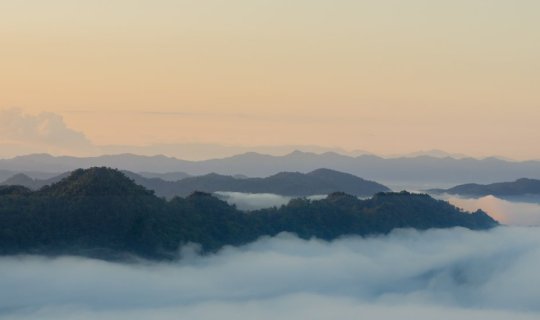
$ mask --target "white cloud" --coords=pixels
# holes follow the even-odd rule
[[[148,319],[312,319],[365,318],[390,319],[539,319],[540,278],[536,275],[540,265],[540,234],[537,228],[502,227],[488,232],[478,232],[460,229],[426,231],[399,230],[389,235],[365,239],[353,237],[327,242],[316,240],[305,241],[288,234],[263,239],[242,248],[227,247],[217,254],[204,257],[193,255],[179,262],[124,264],[69,257],[50,259],[39,257],[6,257],[0,259],[0,318],[5,319]]]
[[[253,193],[231,192],[219,191],[214,193],[216,196],[232,205],[236,205],[239,210],[255,210],[264,208],[279,207],[286,204],[294,198],[270,193]],[[325,195],[314,195],[307,197],[308,199],[319,200],[327,197]]]
[[[479,198],[464,198],[452,196],[442,197],[454,205],[469,211],[475,211],[479,209],[482,209],[495,219],[504,224],[520,226],[540,226],[540,203],[503,200],[492,195]]]
[[[67,126],[60,115],[53,113],[42,113],[35,115],[26,114],[21,109],[14,108],[8,109],[0,110],[0,144],[3,144],[4,153],[10,153],[17,154],[21,152],[48,152],[77,151],[86,150],[92,148],[92,144],[83,133],[72,129]]]

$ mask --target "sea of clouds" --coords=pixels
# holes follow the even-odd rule
[[[540,228],[500,227],[490,231],[472,231],[461,228],[429,231],[397,230],[388,235],[367,238],[347,237],[330,242],[315,240],[302,240],[288,233],[272,238],[263,238],[249,245],[235,248],[229,246],[214,255],[200,256],[189,247],[181,249],[182,259],[174,262],[160,262],[116,263],[84,258],[70,257],[49,258],[33,256],[0,257],[0,319],[273,319],[536,319],[540,319]]]
[[[477,209],[481,209],[486,212],[495,219],[501,223],[508,225],[519,226],[540,226],[540,202],[536,202],[540,199],[535,199],[531,198],[527,199],[502,199],[491,195],[478,198],[467,198],[445,195],[443,199],[458,207],[462,208],[468,211],[476,211]]]

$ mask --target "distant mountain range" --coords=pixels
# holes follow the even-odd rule
[[[95,146],[101,154],[124,154],[129,153],[143,155],[154,155],[161,154],[185,160],[199,161],[209,159],[229,157],[248,152],[255,152],[263,154],[276,155],[282,155],[290,153],[296,150],[300,150],[304,152],[322,153],[327,152],[333,152],[353,156],[363,155],[372,153],[361,150],[354,150],[350,151],[337,147],[328,147],[313,145],[286,145],[264,146],[240,146],[216,144],[194,143],[180,143],[176,144],[156,144],[143,146],[123,145]]]
[[[17,174],[22,173],[25,175],[34,179],[44,180],[57,176],[62,173],[62,171],[56,172],[31,171],[25,170],[4,170],[0,169],[0,181],[4,181],[7,179],[12,177]]]
[[[540,180],[532,179],[522,178],[512,182],[503,182],[484,185],[478,184],[466,184],[460,185],[447,189],[433,189],[426,191],[433,194],[440,194],[444,193],[448,194],[457,195],[479,197],[491,195],[501,197],[508,197],[532,195],[540,195]]]
[[[326,169],[319,169],[306,174],[295,172],[282,172],[266,178],[253,178],[237,177],[214,174],[194,177],[187,177],[177,181],[167,181],[160,178],[151,178],[127,171],[122,171],[125,175],[133,179],[136,183],[154,191],[157,196],[169,198],[176,196],[186,196],[196,191],[212,193],[218,191],[223,191],[253,193],[270,193],[287,196],[304,196],[329,194],[335,192],[345,192],[357,196],[371,196],[377,193],[392,191],[379,183],[362,179],[353,175]],[[4,181],[0,185],[17,185],[24,186],[32,190],[36,190],[59,181],[69,174],[65,173],[55,177],[44,180],[34,179],[24,174],[18,174]]]
[[[0,183],[0,185],[6,186],[13,185],[23,186],[32,190],[37,190],[47,185],[50,185],[59,181],[65,177],[69,175],[69,173],[65,173],[46,179],[36,179],[29,176],[23,173],[18,173],[11,177]]]
[[[540,161],[513,162],[496,158],[476,159],[471,158],[457,159],[449,157],[444,158],[425,156],[387,159],[371,155],[347,156],[331,152],[319,154],[296,151],[284,156],[273,156],[254,153],[248,153],[221,159],[198,161],[188,161],[162,156],[142,156],[127,154],[84,158],[70,157],[55,157],[44,154],[38,154],[0,160],[0,169],[14,173],[31,171],[58,173],[96,166],[104,166],[137,172],[154,172],[158,173],[181,172],[190,175],[202,175],[213,173],[224,175],[243,175],[251,177],[267,177],[280,172],[296,172],[307,173],[320,168],[326,168],[356,175],[367,179],[387,183],[446,184],[458,184],[473,181],[480,183],[492,183],[498,181],[509,181],[524,177],[540,179]]]
[[[458,153],[449,153],[441,150],[435,149],[430,150],[420,151],[404,154],[395,155],[389,156],[384,157],[387,158],[407,158],[424,157],[424,156],[436,158],[446,158],[450,157],[451,158],[459,159],[470,158],[467,155]]]
[[[148,172],[138,172],[139,175],[143,177],[150,178],[156,178],[161,179],[167,181],[177,181],[185,178],[190,177],[190,175],[186,173],[182,172],[168,172],[164,173]]]
[[[293,199],[287,206],[253,211],[245,213],[207,193],[197,192],[185,198],[176,197],[169,201],[157,197],[150,191],[135,183],[120,171],[104,168],[78,169],[60,181],[35,192],[21,186],[0,186],[0,255],[32,254],[93,256],[104,259],[124,259],[132,255],[155,259],[169,259],[178,257],[178,246],[187,243],[199,243],[205,252],[215,251],[226,245],[241,245],[254,241],[262,236],[274,236],[282,232],[292,232],[304,239],[315,238],[331,240],[344,235],[366,235],[387,233],[396,228],[412,228],[419,229],[461,227],[478,230],[496,227],[498,223],[482,211],[466,213],[444,201],[436,200],[426,195],[406,193],[380,193],[365,201],[344,193],[333,193],[323,200]]]

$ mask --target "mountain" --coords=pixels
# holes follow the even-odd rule
[[[180,143],[178,144],[156,144],[143,146],[117,145],[100,146],[96,148],[103,154],[117,154],[132,153],[151,156],[151,155],[162,154],[186,160],[199,161],[207,159],[222,158],[229,157],[248,152],[254,152],[272,155],[282,155],[290,153],[296,150],[315,153],[334,152],[347,155],[356,156],[370,153],[363,150],[358,150],[348,151],[338,147],[328,147],[313,145],[286,145],[264,146],[241,146],[214,144],[194,143]]]
[[[307,173],[320,168],[327,168],[359,176],[369,180],[383,182],[387,184],[421,185],[432,184],[460,184],[473,180],[479,183],[491,183],[499,181],[509,181],[524,177],[540,179],[540,161],[513,162],[496,158],[476,159],[471,158],[457,159],[448,157],[440,158],[427,156],[392,158],[383,158],[371,155],[349,156],[331,152],[319,154],[296,151],[284,156],[272,156],[252,152],[226,158],[201,161],[188,161],[162,156],[139,156],[131,154],[111,155],[85,158],[67,157],[55,157],[43,154],[23,156],[0,160],[0,170],[8,170],[14,172],[34,171],[51,172],[63,172],[96,166],[106,166],[134,172],[146,172],[155,171],[159,173],[180,172],[196,176],[214,173],[222,175],[235,175],[239,174],[251,177],[267,177],[280,172],[296,172]]]
[[[419,151],[410,153],[397,156],[393,156],[392,158],[400,157],[413,158],[417,157],[426,156],[436,158],[447,158],[462,159],[470,157],[464,154],[456,153],[449,153],[441,150],[435,149],[431,149],[433,150]]]
[[[138,172],[139,175],[146,178],[158,178],[167,181],[177,181],[191,176],[189,174],[182,172],[168,172],[164,173],[146,172]]]
[[[396,228],[413,228],[417,229],[463,227],[478,230],[495,227],[499,224],[483,212],[466,213],[447,203],[424,195],[406,193],[380,193],[365,201],[344,193],[334,193],[322,200],[314,201],[301,198],[293,200],[286,206],[248,212],[243,212],[207,193],[196,192],[185,198],[176,197],[169,201],[156,196],[150,191],[136,184],[120,171],[106,168],[77,169],[67,177],[52,185],[35,191],[19,186],[0,186],[0,255],[21,254],[74,255],[90,256],[105,259],[125,259],[134,255],[152,259],[167,259],[176,258],[179,245],[187,243],[199,243],[205,252],[216,251],[226,245],[241,245],[254,241],[262,236],[273,236],[281,232],[293,232],[304,238],[314,237],[329,240],[346,235],[365,235],[386,233]]]
[[[157,195],[169,198],[176,196],[186,196],[195,191],[202,191],[210,193],[221,191],[252,193],[270,193],[287,196],[305,196],[327,194],[338,191],[346,192],[358,196],[370,196],[376,193],[391,191],[387,187],[372,181],[368,181],[350,174],[343,173],[327,169],[319,169],[306,174],[295,172],[282,172],[266,178],[257,178],[237,177],[214,174],[187,178],[174,182],[168,182],[157,179],[146,179],[132,173],[127,173],[135,182],[155,191]]]
[[[0,196],[5,195],[12,196],[23,195],[27,195],[33,192],[29,189],[23,186],[17,185],[1,185],[0,188]]]
[[[103,166],[128,170],[136,172],[142,172],[149,171],[153,168],[159,168],[160,173],[183,171],[176,168],[193,163],[189,161],[186,161],[164,156],[140,156],[132,154],[106,155],[95,157],[52,156],[47,154],[31,154],[33,155],[20,156],[9,159],[4,159],[0,160],[0,169],[20,172],[29,171],[52,172],[63,172],[72,171],[81,168],[86,168]]]
[[[24,186],[30,189],[35,190],[39,189],[47,185],[50,185],[59,181],[69,175],[68,173],[61,174],[47,179],[36,179],[31,177],[26,174],[22,173],[18,173],[0,183],[0,185],[15,185]]]
[[[53,171],[53,172],[28,171],[22,170],[1,170],[0,168],[0,181],[4,181],[12,177],[17,174],[21,174],[21,173],[28,177],[32,179],[45,180],[58,176],[63,171],[57,172]]]
[[[319,169],[306,174],[295,172],[284,172],[265,178],[235,177],[215,174],[193,177],[188,177],[178,181],[168,181],[158,178],[150,178],[128,171],[122,172],[137,183],[155,192],[157,196],[169,198],[176,196],[186,196],[196,191],[211,193],[221,191],[252,193],[270,193],[288,196],[306,196],[327,194],[338,191],[346,192],[358,196],[371,196],[379,192],[387,192],[392,190],[375,182],[365,180],[356,176],[327,169]],[[20,185],[35,190],[60,180],[66,174],[46,180],[38,180],[32,179],[22,174],[18,174],[2,183],[0,185]]]
[[[39,190],[37,194],[51,196],[61,196],[65,197],[74,196],[130,196],[153,195],[153,192],[135,183],[131,179],[121,172],[117,170],[113,170],[105,168],[91,168],[89,169],[78,169],[72,172],[66,177],[55,183],[44,187]]]
[[[445,193],[449,194],[458,195],[480,197],[490,195],[502,197],[534,195],[540,195],[540,180],[532,179],[522,178],[512,182],[503,182],[484,185],[478,184],[467,184],[459,185],[449,189],[431,189],[426,192],[437,194]]]
[[[0,184],[1,185],[15,185],[24,186],[30,189],[38,189],[45,185],[46,185],[45,180],[39,180],[33,179],[30,177],[22,173],[18,173],[6,180],[1,183]]]

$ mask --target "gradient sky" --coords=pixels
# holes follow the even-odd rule
[[[0,1],[0,109],[20,108],[21,115],[40,117],[45,113],[84,135],[82,139],[96,145],[208,142],[236,145],[312,144],[366,150],[382,154],[394,154],[435,148],[477,156],[500,155],[520,159],[540,158],[540,129],[540,0],[461,0],[445,1],[423,0],[379,0],[375,1],[329,0],[184,0],[132,0],[86,1],[64,0],[32,1]],[[28,135],[11,133],[22,125],[8,119],[5,111],[1,141],[12,145],[23,143]],[[40,142],[54,145],[52,135]]]

